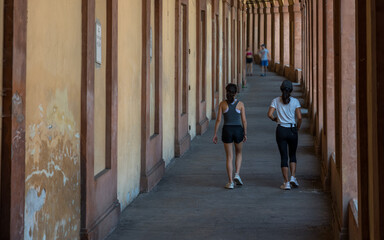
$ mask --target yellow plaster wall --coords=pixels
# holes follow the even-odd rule
[[[163,3],[163,69],[163,86],[162,90],[163,104],[163,158],[167,166],[174,155],[175,122],[175,24],[176,14],[175,10],[176,4],[176,0],[165,0]]]
[[[130,0],[128,1],[119,1],[118,16],[118,84],[119,88],[118,101],[118,197],[122,209],[126,207],[139,193],[141,164],[141,157],[140,153],[141,147],[141,95],[142,79],[141,75],[142,71],[142,0]]]
[[[212,117],[212,6],[211,1],[207,1],[206,21],[207,23],[207,46],[206,53],[207,55],[206,68],[206,114],[209,121]]]
[[[81,73],[81,35],[81,1],[68,1],[34,0],[32,4],[28,4],[27,46],[26,101],[26,161],[24,235],[25,239],[78,239],[80,228],[80,127]]]
[[[189,16],[189,45],[190,53],[188,59],[189,68],[188,75],[189,82],[190,88],[188,99],[189,103],[188,108],[189,111],[188,116],[188,121],[191,128],[189,132],[192,140],[196,135],[196,77],[197,79],[196,71],[197,51],[196,36],[197,32],[196,25],[196,17],[197,11],[196,0],[189,0],[189,12],[188,10]]]
[[[94,174],[96,175],[100,172],[105,169],[106,157],[106,90],[106,62],[107,24],[106,13],[107,15],[106,4],[107,4],[105,0],[95,0],[95,23],[96,19],[100,22],[102,30],[102,63],[95,68],[94,91],[94,157]]]

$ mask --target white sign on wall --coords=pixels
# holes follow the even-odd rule
[[[101,24],[97,18],[96,23],[96,47],[95,62],[100,65],[101,65],[102,59],[102,33]]]

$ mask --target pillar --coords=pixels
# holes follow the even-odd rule
[[[253,44],[253,52],[255,55],[258,50],[259,46],[259,23],[258,6],[256,5],[254,5],[253,14],[254,18],[253,16],[254,23],[253,21],[254,31],[254,40],[252,46]]]
[[[250,50],[253,51],[253,30],[254,32],[253,24],[253,20],[254,16],[253,12],[253,8],[249,7],[247,13],[247,22],[248,24],[247,29],[248,33],[247,40],[247,47],[250,47]]]
[[[252,9],[250,9],[250,17],[251,15],[250,20],[250,37],[249,35],[250,39],[249,45],[250,47],[252,52],[254,52],[255,49],[254,48],[253,44],[255,37],[257,33],[255,31],[254,19],[258,16],[255,13],[255,8]]]
[[[293,47],[292,52],[293,50],[293,61],[292,66],[293,64],[294,69],[301,69],[302,67],[302,56],[301,58],[302,52],[302,34],[301,36],[302,30],[302,23],[300,6],[299,4],[295,4],[291,6],[293,19]]]
[[[259,14],[259,45],[257,46],[257,50],[261,49],[260,48],[260,45],[264,43],[265,41],[265,36],[264,32],[265,26],[264,9],[264,7],[263,6],[259,6],[258,12]]]
[[[281,6],[280,9],[280,60],[282,67],[289,64],[289,41],[290,43],[289,34],[289,17],[288,6]]]
[[[336,18],[335,21],[335,70],[335,113],[336,156],[336,165],[339,176],[338,181],[340,185],[337,187],[338,193],[334,194],[336,207],[338,216],[335,217],[338,221],[334,227],[335,231],[335,237],[342,238],[347,236],[348,220],[348,204],[351,199],[357,197],[357,162],[356,107],[356,29],[355,0],[343,0],[339,1],[335,1],[334,9]]]
[[[272,42],[271,51],[272,63],[273,71],[275,68],[275,64],[279,62],[280,62],[280,20],[279,7],[273,7],[271,8],[272,16]]]
[[[266,47],[269,49],[271,49],[272,43],[272,38],[271,34],[272,30],[271,15],[271,8],[269,3],[264,3],[266,4],[264,8],[265,23],[265,27],[264,32],[265,38],[264,36]]]
[[[318,112],[316,120],[316,139],[315,143],[317,152],[319,152],[321,145],[321,137],[323,129],[323,95],[324,91],[323,87],[324,77],[323,60],[324,62],[323,55],[323,18],[323,0],[317,0],[317,19],[318,17],[317,26],[317,82],[318,80],[317,108]]]
[[[311,2],[311,19],[312,21],[310,26],[311,30],[311,45],[310,50],[312,55],[311,56],[311,60],[312,64],[310,72],[311,76],[312,85],[312,89],[311,102],[312,102],[310,110],[311,123],[311,132],[314,136],[315,134],[316,125],[317,109],[317,99],[318,89],[317,66],[317,39],[318,41],[317,34],[317,21],[318,23],[317,14],[317,0],[315,0]]]
[[[325,21],[326,25],[324,29],[324,49],[325,47],[324,56],[325,62],[324,60],[325,79],[323,87],[324,89],[324,99],[323,97],[324,105],[323,104],[324,112],[323,117],[324,119],[323,144],[322,163],[322,177],[323,185],[326,186],[329,179],[328,172],[329,174],[329,163],[331,155],[335,150],[335,120],[334,116],[335,112],[334,107],[334,43],[334,21],[333,0],[325,0],[325,7],[324,11]]]

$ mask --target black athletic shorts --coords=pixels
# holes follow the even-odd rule
[[[253,58],[246,58],[246,63],[248,63],[248,64],[253,62]]]
[[[242,142],[244,138],[244,130],[242,126],[240,125],[224,125],[222,131],[222,141],[225,143],[231,143],[235,142],[237,144]]]

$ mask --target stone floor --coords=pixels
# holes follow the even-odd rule
[[[212,144],[214,121],[210,122],[208,131],[203,135],[194,139],[190,150],[181,158],[177,158],[168,166],[164,178],[150,193],[142,194],[123,211],[118,228],[109,236],[108,240],[127,239],[161,240],[166,239],[221,239],[240,240],[250,239],[319,240],[330,239],[330,230],[331,209],[329,195],[321,190],[319,161],[315,155],[312,137],[309,133],[309,121],[305,118],[299,137],[297,178],[301,187],[288,191],[279,190],[282,180],[280,168],[280,159],[275,138],[275,123],[267,118],[268,107],[272,99],[280,94],[279,86],[284,78],[271,72],[265,77],[260,77],[260,67],[254,66],[254,76],[248,78],[248,86],[238,97],[245,105],[248,124],[248,141],[244,144],[243,163],[240,173],[245,186],[230,191],[224,188],[227,181],[223,143]],[[299,86],[295,86],[294,96],[300,98],[301,94]]]

